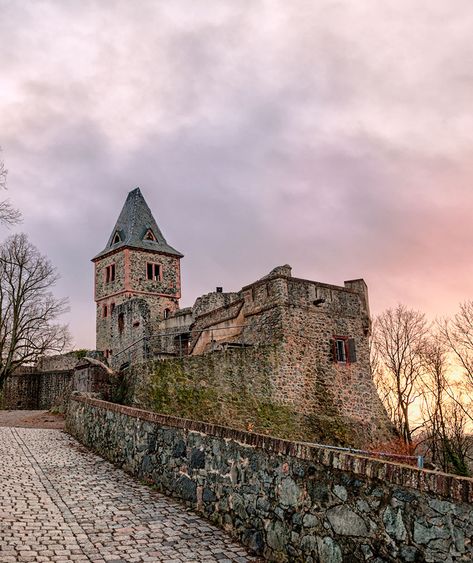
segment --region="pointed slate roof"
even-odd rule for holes
[[[93,260],[97,259],[104,256],[110,252],[126,247],[130,247],[145,250],[162,252],[180,257],[184,256],[172,247],[168,245],[157,224],[139,188],[137,188],[129,193],[112,233],[104,250],[97,255]],[[153,233],[156,240],[144,239],[149,231]],[[115,241],[119,236],[119,240]]]

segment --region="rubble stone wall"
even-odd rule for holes
[[[58,354],[51,356],[45,356],[39,359],[36,366],[35,365],[34,371],[48,372],[51,371],[61,371],[70,370],[74,368],[78,361],[78,357],[76,352],[71,352],[63,354]]]
[[[47,410],[53,407],[64,405],[71,391],[71,385],[73,374],[72,370],[66,371],[55,371],[18,374],[14,374],[8,377],[5,383],[3,391],[3,401],[2,408],[10,410]]]
[[[139,478],[147,481],[165,493],[178,498],[232,534],[247,546],[270,561],[315,563],[319,561],[332,563],[376,561],[395,562],[399,561],[472,562],[473,510],[473,480],[413,468],[406,466],[198,422],[170,417],[78,396],[72,398],[67,415],[67,429],[84,444]]]
[[[278,361],[278,351],[273,347],[267,346],[242,349],[231,349],[198,356],[190,356],[165,360],[144,362],[140,364],[133,364],[126,374],[126,378],[132,390],[134,405],[147,409],[153,410],[152,395],[154,374],[160,370],[185,374],[188,381],[189,389],[197,389],[212,390],[216,398],[215,411],[219,409],[218,399],[230,395],[242,397],[250,394],[264,402],[270,402],[272,394],[272,368]]]

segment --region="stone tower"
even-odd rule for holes
[[[165,318],[178,309],[181,289],[180,272],[180,260],[183,255],[167,244],[139,188],[130,192],[106,246],[93,260],[95,267],[96,335],[96,347],[108,357],[121,351],[116,349],[117,341],[114,335],[121,333],[128,320],[124,318],[125,312],[131,307],[125,307],[138,299],[141,306],[146,306],[150,320],[157,320]]]

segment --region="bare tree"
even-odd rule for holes
[[[15,224],[19,222],[21,218],[21,214],[17,209],[13,208],[8,200],[0,201],[0,224],[7,225],[11,225]],[[6,184],[7,170],[2,160],[0,160],[0,189],[6,189]]]
[[[421,376],[422,386],[421,409],[423,424],[422,443],[425,453],[435,466],[439,466],[444,472],[450,470],[452,456],[449,437],[450,426],[450,400],[448,392],[450,386],[447,375],[448,371],[448,353],[446,345],[438,334],[427,337],[420,353],[424,369]]]
[[[67,310],[67,299],[56,299],[50,291],[58,279],[58,274],[47,258],[42,255],[28,240],[24,234],[10,236],[0,247],[0,389],[2,388],[6,378],[18,367],[36,362],[40,356],[54,352],[61,352],[69,342],[68,327],[56,323],[57,318]]]
[[[373,344],[379,356],[380,365],[375,379],[385,404],[400,435],[409,446],[413,444],[410,416],[410,408],[421,392],[419,387],[422,364],[421,354],[428,329],[424,314],[417,311],[411,310],[400,304],[394,309],[389,309],[375,319],[373,334]]]
[[[447,469],[461,475],[470,476],[471,472],[468,465],[472,461],[471,440],[467,432],[468,419],[465,409],[460,407],[464,402],[461,396],[455,400],[451,400],[446,410],[447,428],[447,434],[446,449],[448,457],[449,466]]]
[[[444,319],[438,323],[440,332],[446,343],[450,349],[463,372],[463,383],[471,397],[473,394],[473,301],[468,301],[461,304],[458,312],[450,319]]]

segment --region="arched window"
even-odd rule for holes
[[[112,243],[112,245],[116,244],[120,242],[121,242],[121,237],[118,231],[116,232],[115,232]]]

